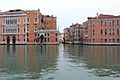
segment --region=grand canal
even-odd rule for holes
[[[16,46],[10,45],[11,46],[4,45],[0,45],[0,80],[120,80],[120,46],[99,46],[79,45],[64,45],[60,44],[60,45],[15,45]]]

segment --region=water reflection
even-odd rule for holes
[[[21,80],[30,79],[49,80],[94,80],[119,80],[120,76],[120,46],[99,46],[79,45],[63,45],[59,44],[61,45],[14,45],[8,45],[10,46],[5,45],[1,45],[0,48],[0,80]]]
[[[89,70],[86,72],[94,74],[95,76],[102,77],[120,77],[120,46],[95,46],[83,45],[85,46],[79,45],[64,45],[64,47],[65,57],[69,57],[70,61],[69,59],[69,62],[73,62],[77,64],[77,67],[83,67],[87,70]],[[82,62],[82,66],[81,64]]]
[[[25,45],[24,46],[22,45],[15,45],[17,46],[12,45],[8,46],[4,45],[0,47],[0,77],[4,79],[27,79],[25,78],[35,79],[41,77],[40,71],[41,73],[42,71],[48,69],[46,68],[51,68],[56,66],[56,59],[58,54],[57,51],[57,46],[49,45],[48,46],[44,45],[40,46],[41,45],[27,45],[29,46]]]
[[[100,77],[107,76],[120,77],[120,47],[116,46],[86,46],[83,51],[84,51],[84,52],[86,56],[85,56],[87,60],[87,65],[88,69],[93,69],[93,72],[92,73]]]

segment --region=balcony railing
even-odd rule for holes
[[[59,30],[39,30],[37,31],[41,33],[50,32],[57,32],[58,34]]]

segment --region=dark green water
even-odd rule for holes
[[[63,45],[59,44],[61,45],[41,45],[43,46],[37,45],[15,45],[17,46],[9,45],[11,46],[4,45],[0,45],[0,80],[120,80],[120,46],[100,46],[72,45]]]

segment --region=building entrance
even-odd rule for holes
[[[10,44],[10,36],[7,36],[7,44]]]
[[[16,38],[14,34],[12,38],[12,43],[15,44],[16,42]]]
[[[42,33],[40,36],[40,43],[43,43],[44,35]]]

